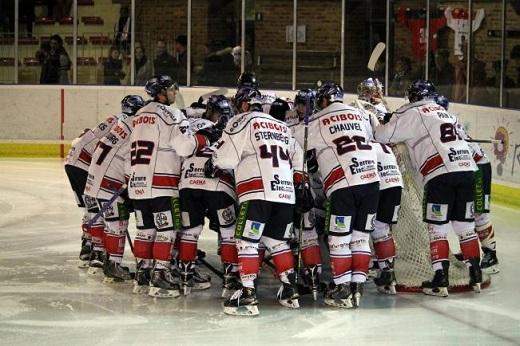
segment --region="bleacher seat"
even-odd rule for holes
[[[77,44],[80,45],[84,45],[88,43],[87,39],[83,36],[78,36],[77,39]],[[73,43],[73,36],[66,36],[65,39],[66,44],[68,45],[72,45]]]
[[[0,57],[0,66],[14,66],[15,64],[15,59],[11,57]]]
[[[23,58],[23,65],[28,66],[40,66],[40,62],[37,58],[33,57],[27,57]]]
[[[80,66],[96,66],[97,64],[97,62],[95,58],[91,57],[78,57],[77,60],[77,65]]]

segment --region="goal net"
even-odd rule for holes
[[[405,144],[396,144],[394,150],[403,178],[403,192],[398,224],[393,226],[392,231],[396,246],[396,256],[394,264],[398,291],[421,292],[421,285],[423,281],[432,279],[434,273],[431,265],[429,239],[426,225],[422,220],[422,208],[423,186],[416,178],[416,172]],[[468,268],[463,262],[457,260],[450,251],[450,267],[449,274],[450,292],[471,290]],[[483,287],[490,284],[489,276],[483,273]]]

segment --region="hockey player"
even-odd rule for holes
[[[315,221],[320,208],[324,208],[322,204],[315,204],[325,201],[325,198],[320,198],[322,191],[321,179],[314,170],[309,176],[315,202],[312,209],[308,212],[303,214],[303,225],[302,240],[298,239],[300,234],[300,214],[296,213],[294,220],[295,224],[294,231],[296,237],[296,241],[301,241],[301,258],[304,265],[304,278],[305,284],[309,287],[316,301],[322,267],[322,262]],[[309,89],[299,90],[294,101],[295,109],[284,113],[284,120],[292,131],[294,136],[300,147],[304,148],[304,120],[305,112],[310,110],[305,109],[306,104],[313,105],[315,94],[314,90]],[[271,107],[271,114],[277,108],[274,102]],[[308,161],[306,166],[312,168],[313,164]],[[279,103],[284,104],[288,104],[284,100],[280,100]]]
[[[333,279],[333,283],[326,293],[324,302],[328,305],[349,308],[359,306],[371,255],[369,244],[369,233],[373,230],[379,194],[379,178],[377,172],[377,160],[376,153],[369,141],[363,118],[359,110],[353,107],[343,104],[343,89],[336,84],[330,82],[322,85],[317,91],[315,105],[319,111],[313,115],[309,122],[308,148],[315,151],[320,174],[323,178],[324,190],[330,203],[327,211],[328,239]]]
[[[72,141],[72,145],[65,159],[65,170],[71,186],[75,194],[77,205],[84,209],[84,215],[82,221],[82,244],[79,257],[85,267],[89,265],[93,268],[101,268],[104,260],[103,238],[104,226],[101,219],[88,230],[86,226],[90,218],[94,216],[99,210],[96,201],[85,197],[84,192],[88,174],[88,170],[91,162],[93,152],[100,138],[106,135],[116,123],[119,115],[111,115],[101,122],[93,129],[87,129],[78,137]]]
[[[127,164],[130,150],[129,140],[132,129],[132,119],[136,112],[145,105],[141,96],[135,95],[128,95],[121,101],[122,111],[117,123],[105,137],[101,138],[92,156],[92,162],[89,168],[85,191],[85,195],[97,201],[98,208],[102,208],[123,185],[128,180],[125,176],[125,160]],[[104,270],[105,282],[123,281],[133,279],[126,268],[121,267],[125,244],[125,236],[128,228],[129,208],[130,201],[125,190],[114,202],[103,215],[105,226],[104,243],[108,257],[105,261]]]
[[[425,186],[423,217],[428,226],[432,264],[435,274],[432,280],[423,282],[422,287],[425,294],[444,297],[448,296],[449,246],[447,238],[450,222],[458,237],[464,260],[469,264],[470,283],[477,292],[480,290],[481,276],[478,241],[474,228],[473,203],[474,173],[476,167],[467,143],[459,137],[456,128],[456,119],[433,101],[435,94],[435,87],[430,81],[418,80],[412,83],[408,89],[408,98],[410,102],[396,111],[387,124],[376,128],[375,140],[385,143],[405,142],[417,170],[422,175]]]
[[[478,169],[475,176],[475,221],[476,231],[480,241],[481,248],[484,254],[480,264],[483,271],[489,274],[494,274],[499,272],[497,255],[496,254],[496,242],[494,238],[494,229],[492,225],[490,214],[490,199],[492,175],[491,164],[485,153],[479,144],[475,142],[468,142],[471,138],[467,133],[463,125],[459,121],[458,126],[459,134],[467,141],[472,153]],[[436,103],[442,106],[448,111],[449,101],[445,96],[440,95],[435,98]]]
[[[292,136],[290,130],[285,124],[260,111],[260,93],[254,88],[241,88],[235,97],[237,108],[245,112],[228,123],[213,155],[206,165],[206,174],[211,175],[215,169],[235,169],[236,189],[240,205],[235,235],[238,254],[239,270],[243,288],[235,292],[224,304],[224,313],[234,315],[258,315],[255,281],[259,270],[258,251],[258,244],[261,240],[271,253],[275,267],[282,284],[276,297],[281,305],[292,308],[299,308],[297,288],[295,286],[294,260],[288,241],[291,232],[295,198],[294,179],[302,181],[303,177],[295,172],[302,164],[303,152]]]
[[[193,278],[198,239],[203,229],[205,215],[216,221],[220,236],[220,254],[224,270],[222,297],[227,298],[236,290],[240,288],[238,272],[238,265],[237,252],[234,239],[235,213],[235,199],[233,175],[224,171],[219,172],[218,177],[212,178],[205,177],[204,172],[205,163],[215,150],[215,146],[207,146],[183,160],[179,188],[180,202],[183,230],[180,235],[179,252],[179,267],[181,278],[181,287],[185,295],[190,293],[191,288],[198,289],[209,288],[210,283],[194,282]],[[221,95],[209,97],[206,111],[200,119],[189,119],[192,132],[202,131],[217,125],[222,128],[233,115],[231,106],[227,98]]]
[[[379,199],[376,217],[374,224],[374,231],[370,233],[374,248],[375,255],[377,259],[378,275],[374,280],[379,292],[387,294],[396,294],[396,282],[393,263],[396,253],[395,245],[391,230],[392,225],[397,224],[403,185],[402,178],[396,158],[391,148],[384,144],[374,142],[373,146],[377,153],[378,171],[380,179],[380,188]],[[382,101],[383,93],[383,85],[378,79],[369,78],[358,84],[358,99],[354,104],[360,108],[365,116],[366,124],[370,139],[373,140],[373,133],[376,126],[382,122],[388,111]]]
[[[139,261],[134,289],[135,293],[144,292],[149,283],[148,294],[153,297],[175,297],[179,295],[179,284],[173,280],[170,270],[171,249],[177,230],[181,228],[178,194],[178,185],[181,162],[179,156],[188,156],[207,144],[207,139],[200,135],[192,135],[188,122],[180,110],[169,106],[174,103],[178,87],[168,75],[159,75],[152,78],[146,83],[145,90],[153,99],[139,110],[132,121],[133,130],[130,136],[131,149],[130,153],[129,184],[128,190],[130,199],[134,200],[137,230],[134,247],[134,255]],[[153,265],[153,273],[149,273]]]

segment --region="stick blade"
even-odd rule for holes
[[[375,47],[373,50],[367,65],[367,68],[371,71],[375,71],[375,66],[381,55],[384,51],[386,47],[385,43],[381,42],[379,42]]]

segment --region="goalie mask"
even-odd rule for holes
[[[375,104],[380,103],[374,100],[378,99],[382,99],[381,98],[384,92],[384,88],[382,83],[376,78],[368,78],[363,81],[359,84],[357,88],[358,98],[361,100]]]

